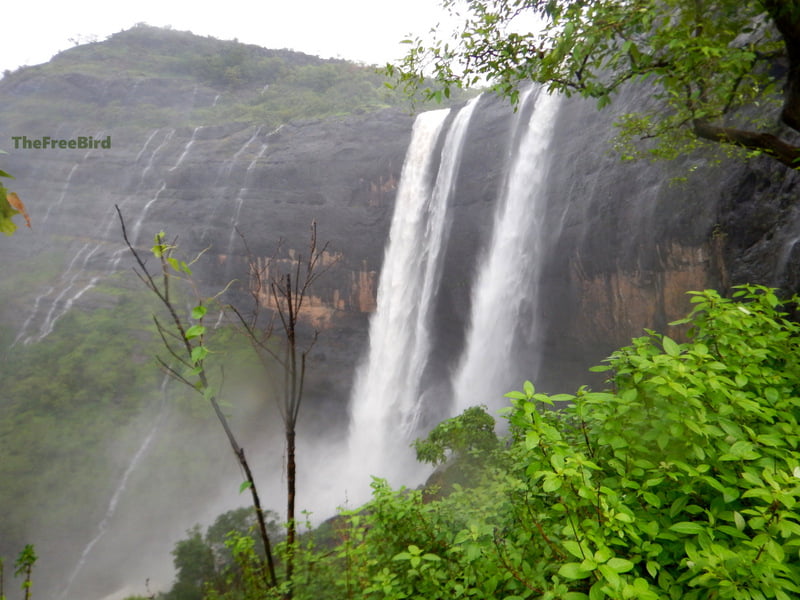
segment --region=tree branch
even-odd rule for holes
[[[788,143],[773,134],[749,131],[726,127],[713,125],[703,119],[695,119],[692,124],[694,133],[700,138],[719,143],[730,144],[753,150],[760,150],[787,166],[793,168],[800,166],[800,147]]]

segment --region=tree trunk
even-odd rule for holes
[[[287,531],[287,563],[286,574],[289,587],[288,589],[287,598],[291,599],[293,595],[293,583],[292,578],[294,567],[295,541],[296,535],[295,506],[296,484],[296,471],[295,444],[296,434],[293,426],[286,428],[287,454],[287,518],[288,522]]]

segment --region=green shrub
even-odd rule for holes
[[[503,445],[491,440],[486,413],[475,408],[436,427],[426,441],[416,442],[422,459],[439,463],[449,451],[473,458],[484,456],[492,460],[477,461],[467,488],[453,484],[451,493],[433,500],[421,490],[392,490],[384,480],[375,479],[373,501],[335,522],[340,544],[334,550],[306,548],[295,572],[294,600],[505,599],[577,600],[624,599],[646,600],[765,599],[787,600],[800,597],[800,426],[800,328],[782,312],[798,299],[782,304],[771,289],[747,285],[726,300],[713,291],[693,292],[694,311],[681,325],[690,325],[686,344],[651,331],[613,354],[601,370],[610,372],[609,391],[595,392],[582,387],[576,395],[544,395],[526,381],[522,391],[508,393],[512,406],[506,410],[511,433]],[[235,557],[245,573],[255,562],[242,537],[231,537]],[[272,597],[240,584],[212,597],[217,599]]]
[[[622,599],[795,598],[800,594],[800,516],[796,510],[800,489],[800,373],[798,325],[786,319],[781,304],[772,290],[751,286],[736,291],[737,300],[724,299],[712,291],[693,293],[694,310],[688,320],[690,342],[681,344],[651,331],[608,358],[611,390],[600,393],[582,388],[575,396],[538,394],[529,382],[522,391],[509,394],[513,407],[507,411],[512,435],[502,460],[492,462],[479,486],[455,492],[442,500],[425,504],[419,492],[393,492],[379,483],[361,529],[362,543],[350,551],[350,579],[360,581],[358,598],[532,598],[574,600]],[[569,401],[565,409],[552,410],[555,402]]]

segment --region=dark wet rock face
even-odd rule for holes
[[[274,129],[255,123],[188,127],[91,131],[90,125],[75,126],[41,117],[29,138],[49,131],[69,140],[84,135],[111,135],[111,149],[13,150],[5,163],[17,178],[16,187],[33,212],[34,233],[20,232],[8,254],[21,259],[50,249],[63,259],[62,270],[79,267],[94,275],[109,274],[130,264],[120,245],[120,232],[112,206],[120,205],[136,245],[147,248],[157,230],[179,235],[187,252],[210,248],[201,274],[208,289],[220,288],[231,279],[247,281],[246,252],[235,227],[244,234],[255,257],[292,256],[303,253],[311,222],[316,220],[320,241],[329,243],[330,272],[320,281],[309,304],[309,318],[326,333],[319,351],[334,373],[336,402],[344,402],[355,362],[365,346],[367,317],[374,309],[380,270],[413,117],[396,109],[358,115],[287,123]],[[541,380],[549,387],[579,380],[586,367],[646,327],[661,328],[687,311],[686,290],[748,282],[768,283],[793,291],[799,286],[797,176],[765,159],[710,167],[694,156],[669,164],[622,163],[609,149],[610,119],[586,103],[571,101],[563,105],[552,145],[546,193],[545,258],[537,290],[544,338],[526,352],[544,352]],[[496,199],[500,196],[512,147],[512,113],[502,101],[484,97],[471,123],[453,196],[451,234],[444,260],[442,287],[437,297],[434,371],[450,370],[462,347],[469,314],[471,288],[478,258],[488,242]],[[17,83],[0,92],[34,95],[51,86],[69,95],[62,82],[45,81],[31,89]],[[127,87],[113,80],[99,97]],[[99,301],[88,293],[76,305],[90,307]],[[700,163],[687,182],[672,182]]]

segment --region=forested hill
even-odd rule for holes
[[[0,83],[0,89],[11,93],[15,99],[3,108],[4,122],[33,124],[45,114],[71,121],[91,119],[93,126],[119,126],[122,119],[132,126],[149,127],[210,125],[234,122],[257,122],[275,126],[295,118],[314,118],[371,111],[390,106],[408,105],[408,98],[384,85],[385,79],[374,66],[360,65],[337,59],[324,59],[289,50],[275,50],[141,24],[111,36],[107,40],[78,46],[58,54],[48,63],[7,73]]]

